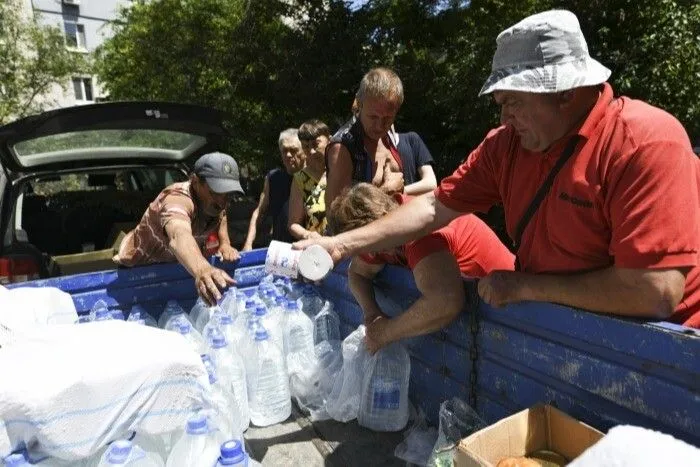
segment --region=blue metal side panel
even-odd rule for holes
[[[671,327],[646,324],[545,303],[530,303],[496,309],[481,303],[480,308],[480,330],[477,341],[478,355],[478,411],[489,421],[495,421],[504,415],[543,401],[553,403],[566,412],[602,430],[621,423],[635,424],[659,430],[700,446],[700,339],[692,333],[679,332]]]
[[[112,308],[128,311],[134,303],[139,303],[156,318],[160,315],[167,300],[173,299],[178,301],[185,310],[189,310],[193,305],[197,296],[192,278],[182,266],[176,263],[170,263],[131,268],[126,268],[13,284],[9,288],[26,287],[56,287],[71,294],[77,311],[82,314],[88,312],[97,300],[103,300]],[[265,249],[242,253],[240,261],[233,263],[223,263],[213,257],[214,265],[227,271],[237,281],[237,287],[243,289],[257,285],[264,274]]]
[[[437,424],[440,402],[456,395],[468,401],[468,391],[467,384],[471,370],[471,362],[468,357],[468,349],[471,339],[467,332],[467,321],[464,312],[459,319],[443,330],[429,335],[408,339],[405,343],[411,355],[412,368],[410,388],[411,400],[422,409],[431,423]],[[409,307],[420,295],[415,286],[415,282],[410,271],[401,268],[386,267],[376,279],[375,295],[383,311],[390,316],[396,316]],[[349,288],[346,275],[348,263],[344,262],[338,266],[324,282],[321,290],[324,295],[332,299],[341,320],[341,331],[344,337],[353,331],[362,321],[362,313]]]

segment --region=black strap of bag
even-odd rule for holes
[[[553,168],[552,168],[547,177],[540,187],[523,215],[517,225],[513,244],[516,254],[515,267],[516,271],[521,270],[520,263],[517,253],[520,247],[522,236],[527,226],[543,200],[550,190],[557,174],[573,154],[580,138],[576,135],[570,139]]]

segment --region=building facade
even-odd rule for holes
[[[84,54],[92,53],[96,48],[112,35],[111,22],[116,19],[120,8],[129,6],[133,0],[28,0],[33,14],[39,23],[58,27],[64,34],[66,47],[75,53]],[[48,106],[52,108],[86,104],[100,101],[105,95],[97,76],[77,73],[70,78],[70,82],[64,83],[65,87],[55,86],[50,93],[42,97]]]

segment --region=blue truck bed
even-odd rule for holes
[[[464,283],[469,299],[460,318],[440,332],[408,341],[412,362],[410,391],[412,401],[422,407],[431,423],[437,424],[439,405],[445,399],[458,396],[471,403],[489,424],[538,402],[546,402],[603,431],[616,424],[633,424],[659,430],[700,447],[700,335],[697,331],[668,323],[641,323],[545,303],[529,303],[496,309],[479,302],[472,281]],[[79,313],[87,313],[97,300],[103,299],[112,307],[128,311],[133,303],[139,303],[157,318],[168,299],[177,299],[187,310],[196,300],[192,279],[180,265],[168,264],[84,274],[17,284],[13,286],[54,286],[71,294]],[[388,266],[377,279],[377,296],[383,309],[391,316],[401,313],[418,295],[410,271]],[[337,267],[319,288],[321,294],[333,301],[341,318],[341,332],[347,336],[362,320],[362,314],[348,287],[346,275],[347,262]],[[252,289],[264,275],[265,249],[244,253],[238,264],[221,266],[234,275],[240,289]]]

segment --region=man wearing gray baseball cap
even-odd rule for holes
[[[486,212],[494,204],[503,203],[507,226],[516,254],[516,271],[495,271],[480,280],[477,288],[483,301],[497,307],[521,301],[547,301],[603,313],[665,320],[700,328],[700,165],[682,125],[675,117],[642,101],[614,95],[608,80],[611,72],[590,55],[576,15],[566,10],[551,10],[528,17],[498,34],[491,72],[479,94],[491,94],[501,109],[501,126],[492,130],[460,167],[433,192],[417,198],[367,226],[335,236],[297,242],[296,249],[315,243],[323,245],[336,260],[359,253],[388,250],[442,227],[461,214],[476,211]],[[367,339],[373,339],[368,326]]]
[[[201,156],[196,162],[188,181],[175,183],[165,188],[149,206],[136,228],[125,236],[113,260],[119,265],[130,266],[177,261],[183,265],[194,278],[198,294],[209,304],[213,304],[222,297],[220,290],[235,282],[225,271],[211,265],[204,255],[217,254],[225,261],[236,261],[240,254],[230,244],[226,213],[229,197],[233,193],[243,193],[238,165],[232,157],[223,153],[215,152]]]

